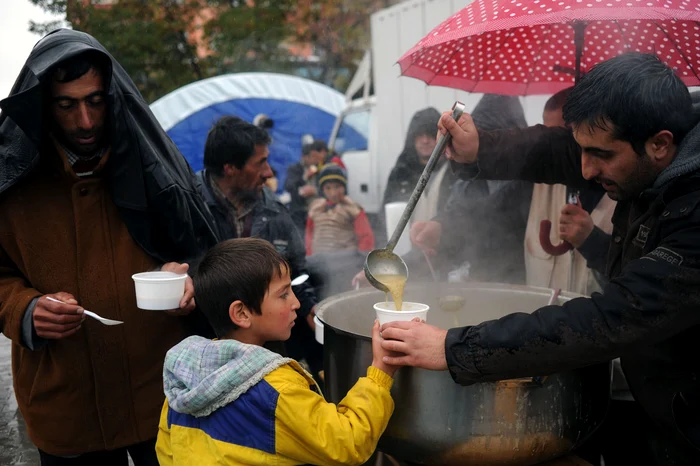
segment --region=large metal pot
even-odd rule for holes
[[[543,380],[530,378],[478,384],[466,387],[456,384],[447,372],[434,372],[406,367],[398,371],[392,391],[397,408],[379,444],[380,450],[399,459],[421,464],[530,465],[563,455],[583,442],[602,422],[606,414],[610,393],[611,369],[608,363],[551,375]],[[317,314],[324,325],[325,380],[327,396],[333,402],[339,402],[372,362],[370,330],[375,317],[372,305],[385,299],[384,294],[375,290],[360,290],[341,294],[321,302]],[[531,312],[547,304],[551,291],[541,288],[486,284],[435,284],[407,285],[405,300],[430,304],[428,323],[444,328],[477,324],[483,321],[498,318],[513,312]],[[466,303],[462,310],[449,312],[439,309],[440,297],[463,296]],[[560,302],[572,299],[575,295],[562,292]]]

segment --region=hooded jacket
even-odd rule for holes
[[[657,464],[700,464],[700,363],[697,357],[697,343],[700,338],[700,126],[699,122],[681,141],[675,159],[638,198],[618,202],[612,219],[613,229],[606,269],[609,281],[601,294],[572,300],[561,306],[546,306],[530,314],[530,309],[475,326],[451,329],[445,341],[448,366],[455,381],[462,384],[552,373],[603,362],[619,357],[632,394],[656,425],[663,436]],[[478,166],[456,166],[465,177],[478,176],[489,179],[525,179],[541,183],[559,183],[578,188],[590,188],[592,184],[581,177],[581,151],[569,129],[537,126],[524,129],[479,134]],[[700,107],[696,102],[694,110],[697,116]]]
[[[394,406],[390,391],[393,378],[373,367],[368,368],[367,377],[361,378],[338,405],[326,402],[312,378],[295,361],[284,358],[261,347],[232,340],[211,341],[200,337],[189,337],[168,352],[163,372],[166,401],[163,407],[156,450],[161,466],[204,464],[239,465],[357,465],[365,463],[370,457],[387,425]]]
[[[470,277],[478,281],[510,283],[525,283],[525,269],[522,247],[532,192],[532,183],[525,181],[488,181],[484,179],[471,180],[456,180],[446,206],[435,219],[442,225],[443,234],[438,250],[439,258],[445,266],[453,268],[465,261],[470,263]],[[472,112],[472,117],[479,130],[490,131],[517,128],[523,128],[527,126],[522,105],[517,97],[485,94]]]
[[[389,176],[384,194],[383,205],[393,202],[404,202],[409,199],[426,165],[421,164],[419,156],[415,149],[415,137],[425,134],[435,135],[437,131],[437,126],[440,116],[439,112],[433,108],[427,108],[416,113],[410,122],[406,137],[405,147],[398,157],[396,163]],[[447,170],[439,188],[438,207],[444,206],[449,196],[451,185],[456,179],[451,170]],[[433,173],[434,175],[446,160],[441,160]]]
[[[106,134],[110,143],[110,157],[104,171],[111,197],[135,241],[151,256],[162,262],[176,261],[181,262],[192,261],[216,243],[217,239],[210,214],[199,194],[191,168],[159,124],[128,74],[97,40],[85,33],[64,29],[59,29],[47,35],[36,44],[15,83],[9,97],[0,102],[0,195],[25,178],[40,164],[42,147],[47,141],[48,126],[45,121],[45,82],[51,69],[58,63],[82,53],[90,51],[104,55],[108,66],[105,87],[107,91],[108,123]]]

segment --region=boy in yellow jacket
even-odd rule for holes
[[[394,407],[390,392],[396,367],[386,365],[382,359],[387,353],[381,348],[378,322],[373,327],[373,361],[365,377],[361,378],[337,406],[325,401],[312,378],[296,362],[263,348],[264,343],[288,339],[300,304],[291,289],[289,265],[270,243],[256,238],[226,240],[212,248],[203,259],[194,280],[198,308],[205,314],[220,340],[212,340],[196,336],[185,339],[167,353],[164,370],[165,404],[162,411],[156,448],[160,465],[218,464],[223,465],[293,465],[304,464],[327,465],[359,465],[367,461],[386,427]]]

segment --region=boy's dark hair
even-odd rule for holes
[[[271,141],[269,134],[264,130],[235,116],[224,116],[218,120],[210,130],[208,134],[205,146],[203,163],[205,168],[216,176],[223,176],[223,166],[230,163],[240,170],[254,154],[256,145],[269,145]]]
[[[594,128],[610,130],[615,139],[629,142],[638,154],[644,154],[644,143],[652,136],[662,130],[668,130],[674,135],[674,143],[678,144],[693,126],[691,99],[687,88],[674,72],[654,55],[631,52],[613,58],[597,65],[584,75],[572,90],[563,109],[563,116],[567,125],[587,124]]]
[[[197,306],[206,317],[217,336],[222,337],[239,328],[229,317],[229,306],[238,299],[252,312],[260,315],[262,304],[272,280],[290,270],[289,264],[270,242],[257,238],[240,238],[220,242],[206,253],[199,265],[193,279]]]
[[[553,111],[558,109],[563,108],[573,87],[569,87],[558,92],[550,97],[545,104],[544,111]]]
[[[51,78],[56,81],[62,83],[70,82],[78,79],[85,75],[89,70],[93,68],[102,75],[103,79],[106,79],[107,70],[109,66],[107,63],[107,58],[101,53],[94,51],[88,51],[67,59],[55,65],[50,74]]]
[[[318,139],[311,142],[313,143],[305,144],[302,148],[302,155],[308,155],[312,151],[328,151],[328,147],[325,141]]]

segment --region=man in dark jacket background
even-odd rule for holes
[[[176,263],[194,260],[217,241],[210,215],[198,192],[192,171],[152,114],[127,73],[92,36],[75,31],[58,29],[36,44],[10,94],[0,105],[0,330],[12,340],[13,380],[16,397],[31,439],[40,450],[41,465],[127,464],[127,450],[136,465],[158,465],[154,450],[162,401],[162,369],[165,352],[189,333],[184,317],[176,317],[194,310],[193,287],[189,278],[180,309],[165,313],[137,310],[132,274],[159,267],[184,274],[189,266]],[[106,318],[122,320],[125,324],[110,328],[83,316],[84,307]]]
[[[421,323],[396,323],[383,326],[384,348],[405,354],[386,362],[449,371],[457,383],[463,384],[552,373],[620,358],[631,391],[644,412],[628,420],[626,428],[638,433],[636,449],[644,452],[645,464],[670,465],[700,464],[700,363],[696,357],[700,326],[700,123],[687,88],[670,68],[651,55],[627,53],[597,65],[573,89],[564,108],[564,118],[573,130],[541,127],[490,133],[478,132],[469,116],[463,116],[459,125],[443,115],[440,131],[449,131],[453,138],[450,150],[451,157],[462,164],[463,176],[518,179],[583,187],[598,181],[618,204],[613,219],[613,230],[607,262],[608,283],[601,294],[539,309],[530,315],[531,309],[478,325],[446,331]]]
[[[317,182],[317,176],[322,166],[327,162],[328,150],[326,143],[321,140],[316,140],[303,145],[301,158],[300,162],[289,166],[284,188],[290,195],[289,212],[300,234],[304,238],[309,206],[312,201],[320,197]]]
[[[286,209],[264,185],[266,180],[273,175],[268,161],[270,138],[265,131],[237,117],[227,116],[217,121],[208,134],[204,152],[204,170],[198,173],[203,196],[214,217],[219,237],[223,240],[233,238],[258,237],[269,241],[290,262],[292,279],[306,273],[305,245]],[[315,340],[313,332],[313,313],[316,302],[316,294],[308,281],[293,289],[302,306],[297,312],[297,322],[292,331],[292,336],[285,345],[289,356],[298,360],[305,359],[315,376],[322,368],[322,348]]]

